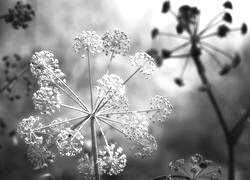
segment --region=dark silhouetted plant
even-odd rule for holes
[[[232,21],[232,17],[229,11],[234,8],[230,1],[227,1],[223,4],[224,10],[216,15],[202,30],[199,26],[200,16],[200,10],[195,7],[192,7],[188,5],[184,5],[179,8],[178,13],[174,13],[171,8],[169,0],[163,3],[162,9],[162,13],[166,13],[169,12],[174,15],[177,21],[176,30],[176,34],[162,32],[162,31],[156,28],[152,30],[151,35],[153,39],[162,36],[166,36],[184,40],[184,43],[170,50],[168,49],[162,49],[160,54],[156,49],[149,50],[148,53],[155,57],[157,65],[161,66],[164,60],[170,58],[185,58],[184,66],[182,67],[180,75],[173,81],[179,86],[184,86],[183,76],[186,68],[191,59],[193,61],[203,85],[203,86],[199,89],[207,94],[218,117],[219,123],[223,131],[227,145],[228,157],[228,180],[234,180],[235,164],[235,157],[234,148],[239,139],[239,138],[243,131],[247,120],[250,114],[250,109],[247,109],[241,118],[235,124],[232,129],[230,129],[224,117],[213,92],[212,87],[206,75],[206,68],[201,59],[203,54],[207,54],[211,59],[217,63],[220,68],[219,74],[223,76],[229,73],[231,70],[236,68],[241,63],[241,59],[238,53],[232,54],[219,48],[213,44],[207,42],[207,39],[216,37],[219,38],[226,38],[231,32],[240,31],[244,36],[247,32],[247,26],[244,22],[240,28],[230,28],[229,25]],[[230,60],[226,63],[222,62],[220,56]],[[187,49],[185,53],[179,53],[177,52],[183,49]]]
[[[14,8],[10,8],[6,14],[0,16],[0,19],[3,19],[6,23],[10,23],[13,27],[14,29],[18,29],[21,28],[25,29],[28,27],[28,23],[32,21],[35,15],[35,13],[30,4],[24,4],[20,1],[17,1],[16,6],[15,4]]]

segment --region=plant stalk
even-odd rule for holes
[[[95,118],[93,117],[91,117],[91,130],[92,146],[92,152],[93,156],[94,168],[95,176],[95,180],[100,180],[99,170],[98,165],[98,159],[97,144],[96,129],[95,122]]]
[[[228,180],[234,180],[235,178],[234,179],[235,175],[235,156],[234,149],[234,145],[228,144],[228,157],[229,155],[228,159],[229,157],[228,162]]]
[[[234,149],[234,145],[235,144],[231,143],[230,136],[231,138],[230,132],[227,125],[224,117],[216,99],[210,86],[209,80],[208,79],[205,73],[205,69],[200,59],[200,51],[198,47],[197,48],[196,43],[195,40],[192,44],[191,51],[192,57],[196,66],[198,73],[203,85],[206,87],[206,92],[211,103],[218,117],[219,123],[223,131],[227,146],[228,156],[228,180],[233,180],[235,179],[234,174],[235,167],[235,163],[234,159],[235,159]]]

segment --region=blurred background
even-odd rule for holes
[[[76,34],[84,30],[93,30],[102,34],[107,30],[118,28],[127,33],[131,41],[130,55],[138,51],[146,51],[151,48],[161,49],[163,47],[172,47],[179,44],[175,39],[167,38],[151,39],[151,30],[155,27],[165,31],[174,32],[176,22],[174,18],[168,14],[161,14],[162,0],[52,0],[45,0],[41,1],[33,0],[21,1],[30,4],[37,15],[26,29],[15,30],[3,21],[0,22],[0,53],[1,57],[19,54],[27,64],[34,51],[49,50],[59,59],[61,68],[67,76],[70,85],[83,99],[88,91],[87,71],[86,65],[72,49],[72,41]],[[173,80],[180,72],[183,61],[178,59],[167,59],[156,72],[150,80],[146,80],[143,76],[138,75],[128,84],[127,91],[131,107],[135,108],[143,106],[149,98],[157,94],[167,97],[174,106],[174,110],[170,118],[166,123],[160,124],[156,123],[151,126],[151,132],[157,139],[159,148],[156,154],[148,159],[136,159],[128,151],[128,162],[124,172],[113,177],[104,176],[103,179],[135,179],[139,180],[148,179],[169,173],[168,164],[171,160],[187,158],[196,153],[204,154],[205,158],[214,161],[224,168],[226,176],[226,162],[227,158],[225,141],[215,113],[205,94],[197,91],[201,84],[194,65],[190,64],[185,75],[185,87],[177,87]],[[207,74],[211,81],[217,98],[228,123],[231,127],[239,118],[250,100],[250,88],[249,35],[243,36],[238,33],[232,33],[224,40],[212,39],[213,44],[218,43],[218,47],[230,52],[238,52],[242,60],[242,64],[226,76],[220,76],[218,67],[205,56],[203,60],[207,68]],[[17,101],[11,101],[8,97],[6,92],[0,93],[0,120],[5,122],[6,126],[5,130],[1,130],[0,139],[1,144],[0,155],[0,179],[16,180],[27,179],[49,179],[40,175],[47,171],[33,169],[26,157],[27,146],[14,136],[8,136],[11,132],[23,118],[36,113],[33,108],[31,96],[25,96],[23,84],[19,83],[15,87],[15,91],[23,96]],[[250,123],[246,128],[236,148],[236,179],[243,180],[250,179]],[[186,4],[198,7],[201,11],[201,26],[205,24],[218,13],[222,10],[223,0],[200,1],[196,0],[171,0],[172,9],[177,11],[181,5]],[[69,180],[80,179],[76,167],[76,159],[68,158],[58,158],[54,166],[50,170],[56,179]],[[232,27],[239,27],[243,21],[250,25],[249,15],[249,4],[246,0],[232,1],[234,7],[232,14],[234,21]],[[111,71],[125,78],[134,70],[130,66],[127,57],[117,56],[112,66]],[[103,55],[95,59],[94,79],[99,79],[104,72],[108,61]],[[0,14],[5,14],[9,8],[15,6],[16,0],[0,0]],[[0,83],[4,83],[4,75],[5,63],[0,61]],[[126,140],[115,137],[115,141],[126,147]],[[111,132],[110,138],[114,137],[115,132]]]

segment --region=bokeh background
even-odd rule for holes
[[[24,57],[27,62],[33,53],[38,50],[48,50],[54,53],[59,60],[62,70],[66,73],[68,81],[73,89],[77,90],[82,98],[86,96],[88,84],[86,73],[86,64],[74,52],[72,48],[72,41],[75,35],[84,30],[94,30],[101,34],[110,29],[118,28],[127,33],[131,40],[131,48],[129,53],[133,54],[138,51],[146,51],[151,48],[172,47],[179,43],[173,38],[160,38],[152,41],[150,33],[155,26],[165,31],[174,31],[176,20],[168,14],[161,14],[162,0],[42,0],[30,0],[22,2],[30,3],[36,12],[36,17],[29,25],[27,30],[14,30],[11,26],[0,21],[0,57],[16,53]],[[138,75],[128,85],[128,96],[132,108],[143,106],[152,95],[159,94],[168,98],[174,106],[174,110],[168,122],[161,124],[153,124],[150,131],[157,137],[159,150],[155,155],[148,159],[137,159],[128,153],[128,160],[126,170],[118,176],[106,177],[103,179],[135,179],[139,180],[148,179],[161,175],[168,174],[168,164],[171,160],[188,157],[196,153],[202,153],[206,158],[214,161],[224,168],[226,176],[226,164],[227,156],[224,138],[216,116],[205,94],[198,91],[200,84],[194,65],[190,64],[185,75],[185,86],[181,88],[175,85],[173,79],[179,74],[183,61],[178,59],[167,59],[150,80],[145,80],[144,76]],[[224,115],[231,126],[237,121],[250,100],[250,88],[249,35],[243,36],[238,33],[231,33],[226,40],[213,39],[212,43],[217,43],[219,47],[231,52],[238,52],[242,59],[242,65],[223,77],[218,74],[219,70],[215,63],[204,57],[208,76],[213,84],[215,93]],[[27,147],[19,139],[11,138],[1,131],[0,139],[2,146],[0,150],[0,179],[16,180],[25,179],[49,179],[41,176],[47,170],[32,170],[32,165],[27,161],[26,154]],[[0,118],[4,120],[7,125],[8,131],[14,128],[21,119],[35,113],[32,103],[31,97],[23,96],[19,101],[11,102],[3,92],[0,96]],[[245,180],[250,178],[250,124],[248,124],[236,148],[236,179]],[[187,4],[198,7],[201,11],[201,26],[206,24],[212,17],[222,10],[222,0],[201,1],[197,0],[176,0],[171,2],[173,10],[177,10],[180,5]],[[50,171],[56,179],[68,180],[80,179],[76,167],[76,159],[68,158],[58,158],[54,166]],[[240,26],[243,21],[250,25],[249,15],[249,4],[246,0],[232,1],[234,7],[232,14],[234,19],[233,26]],[[126,57],[119,57],[115,59],[111,70],[124,78],[133,71]],[[95,59],[95,78],[99,78],[104,73],[108,60],[103,56]],[[0,14],[6,13],[9,7],[13,7],[16,1],[12,0],[0,0]],[[118,137],[112,139],[126,147],[126,141]],[[22,83],[16,86],[16,92],[22,91]],[[4,64],[0,61],[0,70],[4,70]],[[110,132],[110,138],[115,137],[116,133]],[[0,75],[1,84],[3,80]]]

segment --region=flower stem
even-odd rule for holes
[[[92,151],[94,163],[95,179],[96,180],[100,180],[99,170],[98,165],[98,159],[97,144],[96,130],[95,123],[95,118],[93,117],[91,117],[91,130],[92,146]]]
[[[93,109],[93,96],[92,92],[93,94],[92,89],[92,79],[91,72],[90,57],[90,53],[88,49],[87,50],[87,54],[88,68],[88,72],[89,78],[88,76],[89,80],[90,93],[91,99],[91,112]]]
[[[231,141],[230,136],[231,138],[231,134],[229,130],[224,117],[216,99],[210,86],[210,84],[205,73],[205,69],[200,59],[200,54],[196,52],[199,52],[199,48],[196,45],[196,44],[195,40],[192,44],[191,51],[192,57],[194,61],[200,78],[203,84],[206,88],[206,92],[211,103],[218,117],[219,122],[224,134],[225,139],[227,144],[228,158],[228,180],[234,180],[234,168],[235,164],[234,157],[234,145]]]
[[[43,67],[50,72],[53,76],[57,78],[60,82],[62,84],[67,88],[67,91],[68,89],[70,93],[76,98],[79,103],[79,105],[81,105],[83,109],[86,109],[84,110],[89,111],[87,107],[83,102],[76,94],[75,92],[74,94],[74,92],[63,80],[58,77],[55,73],[45,66]]]
[[[65,104],[61,104],[61,106],[67,108],[81,112],[88,114],[88,112],[82,109],[80,109],[76,107]]]
[[[228,149],[228,157],[229,155],[228,166],[229,166],[228,169],[228,180],[234,180],[235,175],[234,174],[235,168],[235,164],[234,149],[234,145],[230,144],[229,143],[227,147]]]
[[[124,82],[123,85],[127,83],[138,71],[140,71],[142,67],[140,67],[134,71]]]
[[[114,55],[114,51],[112,51],[110,59],[108,63],[107,70],[106,74],[109,74],[110,68]]]

